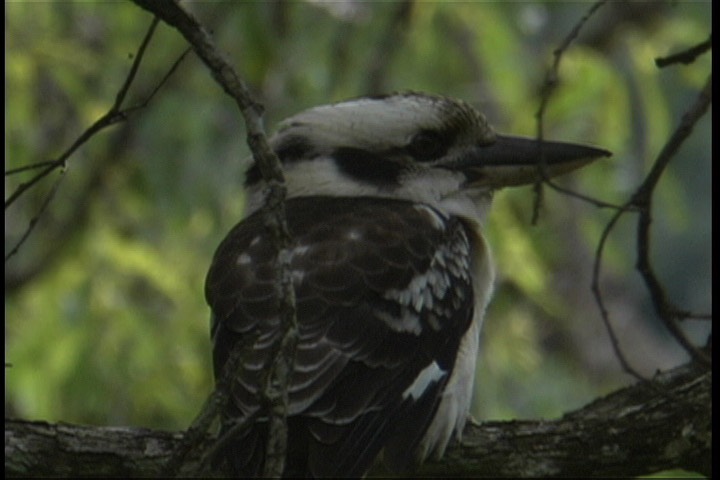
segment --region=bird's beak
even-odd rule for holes
[[[468,176],[468,186],[487,186],[494,189],[503,187],[530,184],[575,170],[601,157],[611,156],[609,151],[588,146],[570,143],[547,141],[540,142],[536,139],[530,138],[496,135],[496,141],[492,144],[472,147],[471,152],[463,157],[455,166]]]

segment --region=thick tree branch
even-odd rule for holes
[[[670,469],[683,469],[711,476],[712,427],[711,408],[711,374],[699,367],[688,365],[658,376],[651,381],[641,382],[599,399],[579,410],[565,415],[562,419],[551,421],[492,422],[466,429],[467,438],[462,444],[450,450],[443,461],[427,465],[421,473],[431,476],[577,477],[630,477]]]
[[[680,468],[711,476],[712,428],[711,405],[712,374],[696,364],[688,364],[658,375],[653,379],[621,389],[557,420],[492,422],[466,428],[463,443],[451,445],[443,461],[426,463],[416,475],[433,476],[558,476],[630,476]],[[111,427],[92,427],[11,420],[6,420],[5,437],[5,472],[12,476],[157,476],[184,434],[133,428]],[[195,472],[203,446],[215,440],[207,436],[202,447],[191,452],[180,474]]]

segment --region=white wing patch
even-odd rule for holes
[[[292,251],[292,257],[297,256],[305,255],[310,249],[311,245],[302,244],[298,244]]]
[[[355,228],[352,228],[348,230],[346,234],[346,238],[351,241],[359,241],[363,239],[362,235],[359,230]]]
[[[446,299],[450,289],[460,281],[468,282],[470,273],[469,256],[469,246],[466,240],[462,239],[449,244],[442,245],[436,251],[428,269],[412,278],[405,288],[388,290],[383,294],[386,299],[398,302],[403,307],[403,311],[409,310],[415,321],[409,323],[405,317],[401,330],[417,332],[421,329],[417,313],[432,312],[441,317],[450,314],[440,300]]]
[[[424,369],[423,369],[411,385],[403,392],[402,397],[404,400],[411,396],[413,400],[420,398],[427,389],[429,387],[434,383],[438,382],[447,372],[441,369],[437,363],[434,361]]]
[[[382,311],[376,312],[377,317],[384,321],[393,330],[399,332],[405,332],[412,333],[416,335],[420,335],[422,328],[417,315],[406,308],[402,308],[400,317],[394,316]]]

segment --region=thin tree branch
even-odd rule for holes
[[[594,13],[608,1],[606,0],[599,0],[593,4],[582,18],[578,21],[570,32],[563,41],[553,53],[554,59],[552,66],[548,71],[543,85],[539,107],[536,116],[538,121],[537,134],[538,141],[543,139],[543,120],[546,108],[552,95],[557,87],[559,82],[559,69],[561,58],[572,43],[578,36],[582,28]]]
[[[609,207],[617,210],[602,233],[596,252],[591,289],[601,312],[601,317],[609,335],[612,347],[624,371],[642,381],[643,377],[632,367],[623,354],[617,337],[611,324],[608,311],[604,304],[599,284],[600,267],[606,241],[613,227],[625,211],[632,209],[632,205],[624,205],[619,207],[561,187],[552,182],[547,174],[546,165],[542,148],[542,142],[544,135],[544,115],[551,97],[559,83],[559,68],[562,57],[571,44],[578,36],[583,26],[596,11],[605,4],[607,0],[601,0],[594,3],[576,24],[557,49],[553,52],[554,60],[546,75],[545,81],[541,91],[540,105],[536,113],[538,145],[540,149],[540,161],[538,169],[542,178],[534,185],[535,199],[531,223],[536,224],[538,219],[543,196],[543,185],[547,184],[552,188],[566,195],[581,199],[599,207]]]
[[[631,203],[639,208],[637,247],[638,257],[636,267],[643,279],[649,292],[656,312],[668,330],[673,336],[693,358],[707,366],[711,366],[711,360],[707,355],[692,344],[677,323],[677,319],[689,316],[687,312],[680,309],[671,303],[663,286],[654,271],[650,257],[650,228],[652,221],[652,200],[654,191],[665,169],[689,135],[697,121],[708,111],[712,96],[712,80],[710,74],[703,88],[699,93],[695,102],[683,116],[679,125],[662,149],[645,180],[632,197]]]
[[[594,261],[591,288],[592,292],[601,314],[601,318],[609,336],[614,353],[624,371],[639,380],[646,380],[637,370],[635,370],[625,356],[620,345],[619,340],[610,321],[609,313],[605,305],[600,285],[600,272],[605,246],[611,232],[619,220],[628,210],[623,207],[615,212],[604,228],[597,245]]]
[[[14,247],[5,255],[5,263],[14,255],[18,252],[21,247],[29,237],[34,229],[43,213],[45,212],[50,202],[54,197],[60,184],[66,173],[67,169],[65,168],[60,170],[60,176],[56,179],[42,204],[36,213],[31,219],[26,230]]]
[[[604,229],[597,247],[591,288],[616,355],[623,369],[628,373],[640,379],[641,375],[631,366],[623,354],[609,318],[609,314],[603,300],[599,282],[600,268],[605,244],[613,228],[621,216],[629,211],[639,211],[637,248],[638,254],[638,268],[650,292],[656,311],[670,332],[692,357],[706,365],[710,365],[709,358],[689,341],[684,333],[676,324],[678,318],[694,318],[707,316],[681,310],[670,303],[662,286],[654,273],[649,258],[649,241],[651,217],[651,202],[653,190],[668,163],[684,140],[689,134],[694,124],[707,110],[711,99],[710,78],[696,103],[685,115],[681,124],[666,145],[643,183],[631,200],[619,207],[569,190],[557,185],[548,178],[541,148],[541,161],[538,167],[543,179],[535,184],[536,194],[532,222],[536,224],[542,199],[542,185],[546,184],[560,192],[588,202],[600,207],[607,207],[617,209],[615,213]],[[554,61],[546,76],[542,91],[540,105],[536,114],[537,122],[537,137],[540,146],[543,138],[543,125],[544,113],[551,97],[558,84],[560,62],[564,53],[577,37],[583,25],[606,1],[600,0],[592,5],[560,45],[554,52]],[[709,47],[710,37],[707,42],[672,57],[672,61],[691,61]]]
[[[116,96],[113,104],[106,113],[89,127],[74,141],[72,145],[55,160],[39,162],[7,170],[4,175],[8,176],[31,170],[42,169],[26,182],[20,184],[5,202],[6,210],[26,192],[55,170],[61,168],[61,175],[53,184],[43,203],[30,221],[27,228],[16,245],[5,257],[6,262],[16,253],[29,237],[57,191],[61,180],[66,175],[67,161],[73,153],[100,131],[119,122],[126,120],[129,114],[135,111],[146,107],[175,71],[187,52],[182,54],[152,91],[142,102],[137,105],[124,109],[122,107],[130,87],[133,83],[146,50],[154,34],[158,22],[155,18],[151,23],[145,36],[139,47],[130,70]]]
[[[169,80],[187,55],[192,50],[188,48],[181,53],[160,81],[155,86],[149,94],[138,104],[134,106],[126,108],[124,111],[126,115],[140,109],[146,108],[149,103],[159,91]]]
[[[233,374],[240,364],[242,351],[245,346],[244,342],[239,342],[233,347],[220,377],[217,381],[214,389],[208,397],[200,411],[185,432],[181,441],[177,444],[162,471],[163,476],[174,477],[178,475],[185,462],[187,456],[193,448],[197,448],[203,441],[212,424],[226,405],[230,397]],[[216,455],[230,438],[239,432],[239,428],[233,427],[226,435],[213,445],[208,446],[208,450],[204,455],[203,460],[198,467],[197,474],[201,474],[207,465],[214,461]]]
[[[659,57],[655,59],[655,63],[658,68],[662,68],[676,63],[689,64],[693,63],[697,57],[710,50],[712,45],[711,38],[709,34],[708,39],[686,50],[664,57]]]
[[[619,342],[612,328],[599,285],[600,267],[605,244],[613,227],[622,215],[629,210],[638,212],[637,260],[636,265],[650,293],[654,309],[668,330],[687,352],[697,361],[707,367],[711,365],[711,360],[707,354],[693,345],[676,323],[677,319],[703,317],[707,315],[688,312],[678,308],[670,302],[664,288],[654,272],[650,258],[650,227],[652,220],[652,195],[665,169],[684,141],[690,134],[695,124],[707,111],[711,102],[711,88],[712,83],[710,75],[695,102],[683,116],[680,124],[662,149],[643,183],[628,202],[615,213],[604,229],[597,247],[593,271],[592,290],[603,321],[609,334],[614,351],[624,370],[637,378],[642,378],[638,372],[632,368],[620,349]]]
[[[54,160],[49,160],[47,161],[43,161],[14,168],[9,169],[5,171],[5,176],[10,176],[15,174],[48,166],[54,163]]]
[[[35,165],[45,164],[47,166],[28,181],[20,184],[16,190],[5,200],[5,210],[11,205],[25,192],[55,169],[65,166],[67,159],[81,146],[101,130],[126,119],[126,112],[120,110],[128,90],[134,79],[147,47],[153,35],[158,22],[154,18],[139,48],[129,72],[115,99],[114,103],[107,112],[80,135],[71,146],[56,159],[50,162],[43,162]]]
[[[592,5],[585,14],[575,25],[560,45],[553,53],[554,59],[552,65],[548,70],[542,87],[539,106],[535,116],[537,121],[537,136],[540,152],[540,160],[538,168],[542,178],[535,185],[534,190],[536,194],[533,209],[533,215],[531,223],[535,225],[539,217],[539,212],[542,201],[542,185],[546,184],[555,190],[567,195],[586,201],[599,207],[612,208],[620,208],[612,204],[584,195],[559,186],[550,180],[546,172],[546,164],[541,144],[544,137],[544,115],[550,100],[559,83],[559,70],[561,59],[566,51],[577,37],[585,24],[599,8],[605,4],[608,0],[599,0]]]
[[[6,176],[37,168],[45,167],[27,182],[20,184],[16,190],[5,202],[5,210],[25,192],[57,168],[62,168],[60,177],[54,182],[52,187],[38,211],[31,219],[26,230],[18,242],[5,257],[5,262],[15,255],[28,238],[56,192],[61,180],[65,175],[66,161],[75,150],[88,140],[97,132],[106,127],[115,123],[124,117],[116,115],[119,109],[119,102],[121,103],[134,77],[147,45],[155,29],[157,22],[152,22],[143,42],[140,46],[134,62],[127,77],[116,98],[115,103],[108,112],[90,127],[56,160],[40,162],[6,171]]]
[[[264,212],[266,224],[271,233],[274,248],[278,253],[275,268],[278,281],[276,285],[282,329],[280,340],[275,346],[276,355],[265,382],[262,401],[267,408],[269,430],[264,476],[275,477],[282,475],[287,447],[287,426],[286,421],[288,405],[287,381],[293,369],[295,351],[298,335],[298,330],[295,312],[295,296],[289,266],[290,257],[287,253],[291,240],[286,220],[284,201],[286,191],[280,162],[268,144],[262,123],[263,107],[253,99],[245,83],[216,48],[210,36],[197,19],[175,2],[159,2],[148,0],[132,0],[140,7],[149,11],[179,31],[210,70],[214,78],[224,91],[234,99],[245,121],[247,132],[247,141],[254,158],[268,187],[267,196]],[[223,409],[213,402],[206,402],[209,408]]]

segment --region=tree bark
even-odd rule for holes
[[[687,364],[643,382],[621,389],[557,420],[531,420],[485,423],[467,426],[462,442],[451,445],[442,461],[427,461],[414,476],[505,476],[511,477],[614,476],[630,477],[670,469],[682,469],[711,476],[712,423],[711,408],[712,372],[696,364]],[[19,420],[5,420],[5,473],[10,476],[88,476],[151,477],[161,475],[165,464],[182,438],[183,432],[168,432],[126,427],[94,427]],[[200,457],[215,439],[208,435],[201,445],[189,454],[180,472],[180,476],[197,474]],[[382,468],[376,468],[371,474],[383,475]]]

